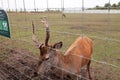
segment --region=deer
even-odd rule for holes
[[[40,51],[40,57],[39,57],[42,62],[43,62],[49,59],[51,56],[52,55],[54,54],[56,56],[54,56],[57,62],[57,65],[65,70],[67,70],[73,73],[78,74],[80,73],[80,69],[84,66],[86,65],[87,68],[86,69],[88,73],[89,78],[90,80],[92,79],[90,71],[91,58],[93,50],[93,43],[91,39],[86,36],[79,36],[67,50],[64,54],[60,51],[58,49],[62,48],[63,44],[63,42],[62,41],[52,44],[48,44],[49,38],[50,38],[50,34],[49,23],[46,17],[42,18],[41,22],[45,25],[46,29],[46,36],[45,41],[44,43],[40,43],[37,39],[34,33],[34,24],[33,27],[33,32],[32,39],[34,43],[35,47],[36,45],[37,47]],[[41,64],[38,64],[38,68],[39,66]]]

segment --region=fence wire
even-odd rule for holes
[[[106,36],[105,37],[101,37],[92,35],[86,35],[84,32],[86,31],[86,27],[84,27],[85,21],[88,22],[90,22],[89,20],[85,19],[85,13],[88,13],[86,9],[84,3],[85,5],[84,0],[82,0],[82,6],[79,8],[65,8],[65,5],[64,0],[61,0],[61,8],[49,8],[49,4],[48,0],[46,0],[46,7],[48,8],[45,8],[41,9],[37,8],[37,4],[36,0],[34,0],[34,9],[27,9],[26,6],[25,0],[21,1],[23,4],[23,8],[19,9],[17,8],[17,4],[16,0],[15,1],[15,10],[13,10],[10,8],[10,4],[9,0],[8,1],[8,9],[6,10],[13,12],[11,11],[15,12],[13,11],[19,12],[23,12],[25,16],[23,20],[18,20],[20,19],[16,20],[14,18],[14,21],[18,21],[22,23],[27,23],[27,21],[30,25],[32,20],[36,21],[40,21],[40,20],[35,18],[33,19],[27,19],[28,17],[27,13],[28,14],[30,12],[38,12],[38,14],[39,15],[40,15],[39,13],[44,12],[44,11],[48,12],[48,14],[46,14],[49,20],[50,18],[51,20],[51,17],[49,13],[50,10],[52,11],[53,10],[57,11],[57,10],[61,12],[61,17],[60,17],[61,22],[61,26],[67,26],[66,22],[65,22],[66,20],[64,14],[71,13],[82,13],[81,22],[82,28],[81,26],[82,33],[80,34],[81,33],[76,34],[78,33],[72,33],[68,31],[51,30],[49,31],[54,32],[60,34],[62,34],[64,37],[64,34],[72,36],[90,36],[88,37],[97,39],[101,40],[104,40],[105,42],[104,51],[102,52],[107,53],[107,48],[109,47],[107,47],[109,43],[109,41],[113,42],[117,42],[119,45],[120,41],[120,40],[115,38],[111,38],[109,37],[110,33],[110,28],[106,26],[110,26],[113,24],[110,24],[111,20],[110,17],[110,13],[113,13],[110,10],[110,6],[107,8],[109,9],[104,12],[108,14],[107,19],[108,17],[107,23],[106,23],[102,25],[106,25],[105,31],[104,32]],[[105,61],[99,61],[93,58],[92,57],[91,61],[104,65],[105,65],[115,68],[120,69],[120,66],[115,65],[107,62]],[[13,35],[13,39],[16,39],[16,37],[19,37],[19,40],[24,41],[32,45],[34,45],[31,42],[26,39],[22,39],[30,36],[31,36],[31,34],[27,34],[27,33],[25,35],[21,35],[22,33],[19,29],[19,35],[14,37]],[[65,69],[49,64],[47,65],[52,66],[62,70],[63,71],[70,73],[86,80],[90,80],[89,79],[81,75],[77,75],[68,71],[64,70]],[[16,51],[25,55],[31,57],[31,58],[36,60],[39,61],[39,59],[29,55],[27,55],[22,52],[16,50]],[[17,24],[16,28],[18,25],[20,29],[22,24],[20,25],[15,22],[12,22],[11,20],[11,24],[13,25]],[[28,32],[31,30],[27,27],[21,27],[24,28],[25,32]],[[0,65],[2,68],[15,77],[17,76],[10,73],[12,72],[10,72]],[[2,8],[5,8],[3,1],[4,0],[1,0],[1,4]],[[23,72],[19,72],[22,74],[30,79],[31,79],[31,77],[27,75],[26,76]],[[48,80],[52,80],[52,79],[44,75],[40,75],[42,76],[48,79]],[[87,59],[89,58],[87,58],[82,56],[74,55],[72,56],[75,56],[80,57],[81,59],[81,57]],[[45,29],[43,28],[39,29],[35,30],[37,31],[42,31]],[[12,66],[10,67],[14,68],[14,66],[9,64],[7,65]],[[4,76],[8,76],[2,71],[0,71],[2,73],[6,75]],[[50,26],[57,26],[59,25],[55,25],[53,24]],[[62,50],[59,51],[65,53],[65,51],[64,50],[60,51]],[[95,21],[94,22],[98,22],[102,23],[99,21]],[[55,22],[55,21],[57,22],[56,20],[52,20]],[[18,71],[20,71],[16,69],[16,68],[14,69]],[[110,0],[109,1],[108,3],[110,4]],[[118,21],[113,21],[116,22],[120,22]],[[29,69],[28,65],[27,68]],[[77,17],[73,18],[76,19],[76,18]],[[91,13],[93,12],[88,12]],[[94,21],[92,21],[90,21],[92,22]],[[10,49],[12,49],[11,47]],[[25,22],[22,22],[23,21]],[[91,30],[92,32],[92,29]]]
[[[49,63],[47,63],[48,66],[52,66],[63,71],[67,72],[80,78],[82,78],[86,80],[90,80],[88,78],[81,76],[83,75],[78,75],[69,71],[54,65],[52,65]],[[10,67],[13,68],[17,71],[31,80],[32,78],[29,76],[25,74],[19,70],[18,71],[17,67],[15,68],[15,66],[8,63],[4,63],[6,64]],[[30,57],[35,60],[39,61],[39,59],[37,59],[37,58],[27,54],[27,55],[23,52],[21,52],[17,50],[14,50],[17,52],[23,55],[25,55],[26,58],[26,56]],[[4,67],[1,65],[0,65],[2,68],[6,70],[6,72],[10,73],[11,75],[17,79],[17,75],[15,75],[8,70]],[[49,80],[54,80],[48,77],[49,76],[42,75],[40,75],[48,79]],[[32,69],[28,66],[23,66],[25,67],[26,67],[26,68],[31,70]],[[12,59],[9,60],[12,62],[14,62],[14,60]],[[7,74],[5,72],[1,71],[2,73]],[[7,48],[12,50],[14,48]],[[17,64],[20,64],[18,61]],[[23,65],[22,63],[21,65]],[[15,60],[15,62],[16,62],[16,61]]]
[[[102,61],[98,61],[92,58],[91,60],[90,58],[91,61],[105,65],[106,65],[116,68],[120,69],[120,67],[106,62]],[[47,65],[52,66],[56,68],[69,73],[77,76],[80,78],[82,78],[86,80],[90,80],[80,75],[77,75],[68,71],[63,69],[63,68],[58,67],[54,65],[49,64]],[[21,52],[17,50],[14,51],[18,52],[23,55],[31,57],[31,58],[36,60],[38,61],[40,60],[30,55],[27,55],[23,52]],[[79,58],[90,59],[83,56],[73,55],[74,56],[81,57]],[[19,70],[16,69],[16,67],[15,69],[13,65],[8,64],[6,64],[10,66],[19,72]],[[22,72],[20,72],[22,74],[27,77],[31,79],[32,78],[26,75]],[[49,79],[47,80],[53,80],[44,75],[41,76],[43,76],[47,78]],[[8,71],[10,70],[7,70],[10,74],[11,72]],[[26,67],[29,69],[30,69],[28,66]],[[13,59],[10,60],[13,61]],[[3,69],[5,69],[4,66]],[[16,75],[13,76],[16,77]],[[11,49],[13,48],[8,48]],[[62,50],[61,52],[63,52]],[[4,73],[3,71],[2,73]],[[18,62],[18,64],[19,64],[19,63]],[[1,67],[2,67],[2,66],[1,65]],[[13,74],[11,74],[11,75],[12,75]]]

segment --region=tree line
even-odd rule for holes
[[[93,8],[91,9],[120,9],[120,2],[116,3],[112,3],[114,4],[106,3],[105,2],[104,6],[101,6],[97,5]]]

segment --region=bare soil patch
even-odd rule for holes
[[[6,59],[0,62],[0,78],[4,80],[31,80],[31,79],[34,75],[35,71],[35,67],[37,63],[37,57],[33,55],[29,52],[27,50],[19,49],[14,49],[10,50],[9,48],[9,53]],[[33,59],[33,57],[36,57],[36,59]]]

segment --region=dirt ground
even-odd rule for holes
[[[36,67],[39,61],[38,57],[34,55],[27,50],[23,49],[13,48],[15,49],[4,49],[7,50],[9,54],[8,53],[7,58],[1,61],[0,62],[0,80],[63,80],[61,79],[66,80],[86,80],[88,79],[80,78],[76,77],[75,75],[69,74],[65,72],[64,73],[63,75],[62,72],[63,74],[62,70],[61,70],[58,68],[51,66],[46,65],[48,64],[50,60],[46,61],[45,62],[41,64],[42,74],[36,75]],[[82,71],[82,76],[86,78],[85,70]],[[65,75],[66,74],[68,75]]]
[[[31,55],[28,51],[21,49],[12,49],[14,50],[9,50],[10,53],[8,54],[8,58],[4,60],[1,62],[0,63],[0,78],[3,80],[32,80],[30,79],[34,76],[35,68],[37,62],[37,58],[35,59],[31,58],[36,56]]]

